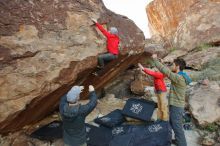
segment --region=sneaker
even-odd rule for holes
[[[103,69],[105,67],[101,66],[97,66],[98,69]]]
[[[172,139],[172,144],[177,145],[177,143],[175,139]]]
[[[184,124],[183,125],[184,130],[192,130],[192,124],[188,123]]]
[[[98,76],[98,73],[96,72],[91,73],[96,76]]]

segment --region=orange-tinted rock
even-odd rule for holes
[[[154,39],[158,41],[158,39],[164,41],[169,44],[168,48],[174,48],[189,51],[201,45],[206,44],[219,44],[220,40],[220,16],[219,18],[220,12],[219,10],[220,4],[219,0],[210,0],[206,1],[200,0],[186,0],[182,1],[178,0],[155,0],[147,6],[147,13],[149,20],[149,25]]]
[[[183,0],[185,1],[177,0],[155,0],[149,4],[146,9],[148,17],[149,23],[149,27],[152,34],[152,36],[158,36],[170,40],[168,39],[172,39],[173,34],[176,32],[177,28],[177,27],[184,16],[184,14],[192,5],[198,1],[199,0]]]

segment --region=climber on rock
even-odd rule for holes
[[[118,34],[118,29],[115,27],[110,27],[109,32],[103,28],[103,26],[97,22],[97,20],[93,18],[90,19],[95,23],[97,27],[103,34],[107,39],[107,51],[109,52],[99,55],[98,58],[98,64],[99,64],[98,68],[104,68],[105,64],[105,62],[108,62],[117,58],[119,53],[119,44],[120,40]]]

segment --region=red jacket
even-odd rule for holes
[[[144,72],[149,75],[154,77],[154,86],[156,91],[160,91],[164,92],[167,91],[165,81],[164,83],[164,79],[166,76],[160,72],[155,72],[146,68],[144,68]]]
[[[107,48],[108,52],[116,55],[119,54],[119,48],[118,50],[119,46],[119,37],[117,35],[113,34],[112,34],[104,29],[99,23],[96,23],[96,25],[101,32],[106,36],[107,40]]]

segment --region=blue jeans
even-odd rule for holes
[[[182,125],[183,117],[183,113],[184,109],[183,108],[170,105],[169,111],[170,113],[170,123],[173,130],[175,134],[175,138],[178,146],[187,146],[186,140]]]
[[[106,61],[107,62],[113,60],[117,58],[117,55],[116,55],[109,53],[104,53],[106,54],[102,54],[98,56],[98,62],[100,67],[104,67]]]

